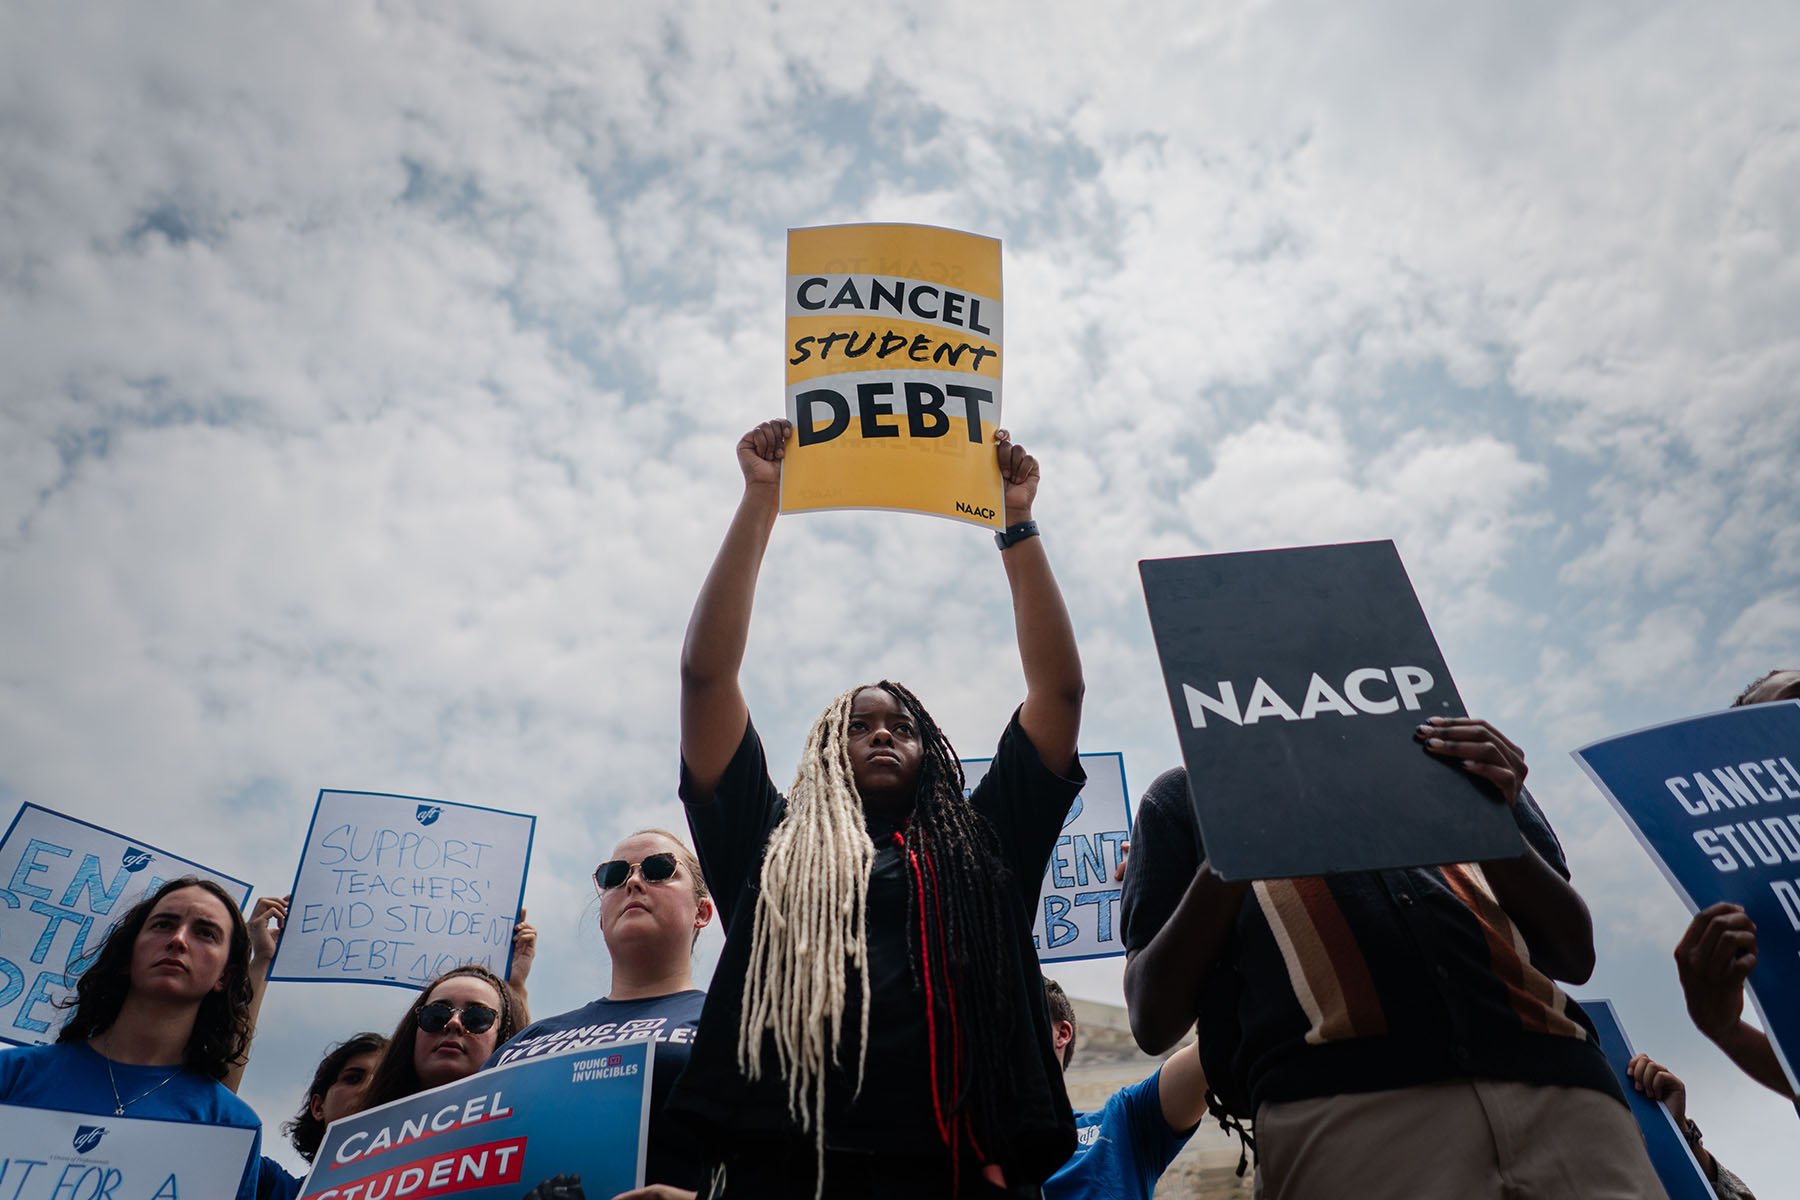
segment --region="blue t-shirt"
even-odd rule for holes
[[[260,1172],[256,1191],[257,1200],[294,1200],[299,1194],[304,1180],[292,1175],[272,1159],[263,1156],[260,1161]]]
[[[1043,1184],[1043,1200],[1150,1200],[1160,1176],[1194,1131],[1178,1134],[1170,1129],[1163,1114],[1159,1093],[1160,1070],[1148,1078],[1115,1092],[1098,1112],[1075,1112],[1078,1146],[1072,1157]]]
[[[113,1062],[109,1079],[107,1060],[84,1043],[61,1043],[0,1051],[0,1103],[111,1116],[115,1109],[114,1080],[118,1096],[131,1101],[125,1115],[133,1118],[170,1119],[254,1129],[256,1136],[237,1193],[238,1200],[255,1200],[260,1169],[260,1120],[251,1108],[219,1082],[185,1069],[171,1077],[168,1066],[142,1066]]]
[[[663,1118],[663,1110],[674,1081],[687,1064],[705,1000],[704,991],[690,990],[662,996],[620,1001],[598,999],[578,1009],[532,1023],[495,1051],[482,1069],[540,1056],[587,1051],[608,1043],[649,1038],[655,1041],[650,1124],[646,1151],[645,1182],[698,1190],[705,1180],[706,1166],[691,1138],[680,1137]]]

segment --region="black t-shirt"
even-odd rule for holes
[[[1585,1012],[1531,961],[1528,946],[1474,863],[1258,882],[1244,900],[1200,1002],[1200,1043],[1208,1078],[1247,1093],[1251,1105],[1418,1085],[1451,1078],[1478,1077],[1593,1088],[1623,1100]],[[1160,775],[1145,792],[1138,808],[1120,907],[1127,951],[1143,950],[1169,920],[1206,855],[1182,768]],[[1561,846],[1529,793],[1521,793],[1511,812],[1524,838],[1554,870],[1569,877]]]
[[[690,1122],[721,1160],[751,1144],[741,1135],[756,1132],[797,1133],[771,1037],[765,1040],[762,1078],[752,1082],[738,1070],[737,1041],[762,860],[769,837],[785,813],[785,803],[768,776],[763,746],[750,724],[713,795],[697,795],[683,763],[681,790],[695,845],[728,938],[709,991],[691,1062],[670,1101],[670,1114]],[[1014,716],[996,749],[994,762],[969,799],[992,826],[1009,873],[1010,962],[998,970],[982,966],[973,978],[1000,978],[1012,1010],[1025,1017],[1013,1026],[1011,1052],[1019,1065],[1021,1095],[1006,1098],[1006,1129],[978,1132],[984,1150],[1015,1182],[1038,1183],[1065,1160],[1074,1147],[1073,1119],[1053,1052],[1040,974],[1030,939],[1033,911],[1044,870],[1069,805],[1084,783],[1078,763],[1073,778],[1060,777],[1044,765]],[[871,819],[869,831],[877,850],[871,873],[866,921],[871,991],[870,1032],[861,1093],[853,1096],[857,1032],[860,1027],[860,984],[851,980],[838,1067],[827,1071],[826,1143],[834,1148],[932,1156],[949,1154],[937,1132],[931,1100],[925,998],[914,980],[906,943],[907,865],[893,834],[902,822]],[[940,997],[939,1029],[948,1028]]]
[[[664,1184],[697,1191],[704,1181],[704,1165],[692,1141],[671,1128],[662,1115],[675,1081],[687,1064],[705,1000],[705,992],[689,990],[662,996],[617,1001],[601,998],[577,1009],[532,1023],[495,1051],[482,1067],[486,1069],[540,1056],[582,1052],[610,1043],[650,1038],[655,1041],[650,1125],[646,1153],[646,1184]]]

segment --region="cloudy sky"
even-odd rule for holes
[[[1005,242],[1008,424],[1045,464],[1039,516],[1077,623],[1090,685],[1084,747],[1122,751],[1135,789],[1177,758],[1134,565],[1145,557],[1383,537],[1397,541],[1467,702],[1520,740],[1597,919],[1601,965],[1588,994],[1614,996],[1633,1038],[1688,1077],[1709,1143],[1766,1198],[1789,1188],[1793,1110],[1740,1078],[1685,1022],[1669,956],[1685,910],[1565,752],[1594,737],[1723,705],[1765,667],[1800,660],[1800,74],[1800,15],[1783,3],[1240,0],[1019,5],[85,4],[10,0],[0,16],[0,820],[29,800],[140,836],[283,891],[319,787],[390,791],[533,812],[541,818],[527,899],[543,940],[533,1006],[548,1014],[601,994],[608,978],[586,874],[626,830],[674,823],[676,655],[690,603],[738,493],[734,438],[780,408],[783,253],[787,227],[864,220],[941,223]],[[1021,691],[1003,576],[984,533],[924,517],[836,513],[783,519],[765,573],[745,688],[783,774],[812,715],[846,682],[888,674],[913,683],[967,755],[986,753]],[[398,1016],[399,991],[290,983],[272,992],[245,1094],[271,1124],[292,1107],[324,1043]],[[1071,972],[1078,993],[1118,1000],[1116,966]]]

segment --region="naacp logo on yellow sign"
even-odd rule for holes
[[[782,512],[847,508],[895,509],[933,514],[997,528],[1002,527],[1002,486],[992,443],[1001,418],[1001,244],[995,239],[935,227],[897,224],[861,224],[789,230],[786,299],[786,405],[795,429],[782,467]]]

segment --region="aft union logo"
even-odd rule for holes
[[[417,809],[415,815],[417,820],[421,825],[428,826],[436,822],[442,813],[442,807],[426,804],[420,804]]]
[[[132,873],[142,871],[152,861],[154,856],[147,851],[134,847],[128,847],[121,856],[121,863],[125,870]]]
[[[108,1131],[105,1127],[86,1125],[79,1125],[72,1139],[72,1147],[78,1154],[84,1154],[95,1148]]]

